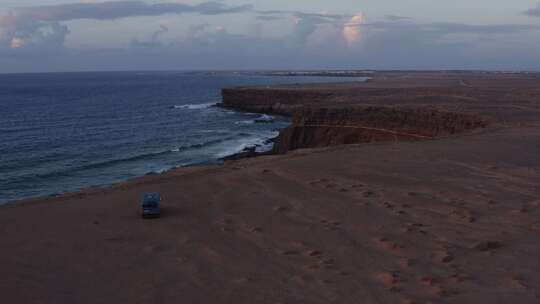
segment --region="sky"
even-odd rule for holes
[[[457,69],[505,70],[540,70],[540,0],[331,0],[223,0],[219,1],[185,0],[0,0],[0,73],[37,72],[146,70],[244,70],[265,69],[278,70],[337,69],[396,69],[419,70]]]

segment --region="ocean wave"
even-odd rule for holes
[[[151,171],[145,174],[145,176],[155,175],[159,175],[167,172],[176,168],[178,168],[178,166],[173,166],[171,167],[167,167]]]
[[[35,175],[35,177],[41,178],[56,177],[61,176],[68,175],[72,173],[94,169],[104,168],[113,166],[117,164],[137,161],[155,158],[156,157],[165,155],[171,153],[169,149],[165,151],[153,152],[124,157],[122,158],[107,160],[100,162],[91,163],[86,165],[79,166],[69,169],[65,170],[61,170],[39,174]]]
[[[255,124],[255,120],[243,120],[235,122],[236,125],[244,125]]]
[[[266,132],[263,134],[252,134],[248,136],[244,136],[240,138],[228,141],[223,144],[223,149],[216,154],[216,157],[220,158],[224,158],[241,152],[247,149],[251,148],[255,148],[255,151],[259,153],[266,152],[272,150],[274,145],[271,139],[277,137],[280,133],[276,131]]]
[[[273,123],[275,120],[276,119],[272,116],[265,114],[264,114],[259,117],[260,118],[255,119],[255,122],[258,123]]]
[[[245,125],[261,123],[274,123],[275,121],[275,117],[265,114],[263,114],[258,117],[254,119],[250,120],[243,120],[235,122],[235,124],[240,125]]]
[[[173,108],[176,109],[180,109],[195,110],[206,109],[214,106],[218,103],[216,102],[211,102],[213,103],[194,104],[178,105],[174,105]]]
[[[152,152],[129,156],[97,162],[65,169],[63,169],[36,174],[26,174],[15,177],[11,177],[7,182],[13,184],[33,180],[68,176],[71,174],[88,170],[111,167],[118,164],[148,160],[160,157],[173,153],[177,153],[183,151],[198,149],[222,143],[228,141],[233,140],[237,136],[230,136],[223,138],[190,145],[182,146],[160,151]],[[0,182],[4,179],[0,177]]]

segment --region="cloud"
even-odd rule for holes
[[[55,56],[49,55],[45,61],[42,56],[31,56],[15,59],[0,55],[0,65],[3,71],[39,71],[136,70],[259,69],[451,69],[540,69],[540,60],[536,50],[540,49],[540,41],[530,38],[535,33],[513,27],[513,32],[501,31],[498,25],[490,28],[466,25],[446,27],[442,24],[403,22],[396,24],[389,22],[367,22],[360,25],[361,43],[352,48],[347,47],[339,29],[331,24],[324,24],[310,36],[306,45],[299,45],[285,37],[268,37],[233,34],[224,29],[202,24],[191,28],[185,38],[166,43],[161,41],[149,47],[133,46],[115,49],[65,49]]]
[[[133,39],[131,42],[131,46],[134,47],[158,47],[162,46],[162,44],[159,40],[160,37],[165,34],[169,31],[168,27],[162,24],[160,24],[160,28],[152,33],[150,41],[140,41],[137,39]]]
[[[236,13],[253,10],[252,5],[229,6],[219,2],[206,2],[195,5],[171,2],[167,3],[157,3],[151,4],[136,0],[126,0],[124,1],[116,1],[93,3],[77,3],[16,8],[10,13],[0,17],[0,47],[19,48],[31,46],[62,46],[70,30],[60,22],[85,19],[100,20],[112,20],[120,18],[147,16],[159,16],[167,14],[179,14],[196,13],[204,15],[212,15]]]
[[[304,45],[309,41],[319,41],[325,37],[329,37],[333,40],[340,39],[351,45],[359,41],[360,37],[360,30],[359,26],[363,21],[363,13],[358,13],[357,15],[339,14],[333,14],[326,12],[312,13],[297,11],[292,11],[275,10],[271,11],[255,11],[260,15],[256,18],[261,21],[270,21],[283,20],[291,17],[294,21],[294,25],[289,39],[300,45]],[[333,32],[334,37],[330,37]]]
[[[309,13],[296,11],[292,13],[297,17],[302,18],[318,18],[321,20],[325,20],[326,22],[343,20],[351,17],[350,15],[336,14],[331,14],[327,12],[317,13]]]
[[[321,19],[317,18],[295,18],[293,31],[292,32],[292,36],[293,40],[301,44],[304,44],[312,34],[316,31],[319,24],[323,23]]]
[[[347,20],[353,17],[353,15],[341,14],[331,14],[327,12],[313,13],[297,11],[275,10],[269,10],[265,11],[253,11],[259,15],[256,19],[265,20],[278,20],[287,18],[292,16],[297,18],[304,19],[309,19],[318,20],[322,23],[337,22],[342,22],[343,20]]]
[[[68,27],[57,22],[29,21],[25,23],[21,23],[16,26],[10,26],[2,27],[3,31],[0,31],[0,48],[5,47],[13,49],[20,49],[32,47],[47,48],[56,48],[59,46],[63,45],[66,37],[70,32]]]
[[[540,42],[530,38],[540,31],[540,26],[536,25],[505,24],[483,25],[475,25],[458,23],[438,22],[427,23],[408,21],[376,21],[361,24],[362,36],[362,42],[355,50],[357,54],[356,63],[380,68],[427,69],[494,69],[498,68],[507,69],[528,69],[540,67],[540,59],[536,51],[540,46]],[[345,61],[354,61],[351,57]]]
[[[25,7],[16,9],[16,18],[24,20],[57,21],[66,21],[82,19],[107,20],[138,16],[158,16],[166,14],[173,14],[196,13],[207,15],[214,15],[243,12],[252,10],[254,6],[250,5],[231,6],[218,2],[206,2],[195,5],[171,2],[149,4],[139,0],[125,0],[123,1],[116,1],[92,3],[77,3],[43,6]]]
[[[262,15],[255,18],[258,20],[264,21],[268,21],[281,20],[285,18],[278,16],[272,16]]]
[[[160,29],[156,31],[152,34],[152,42],[157,42],[160,36],[161,36],[169,31],[169,28],[166,26],[162,24],[160,25]]]
[[[413,18],[403,16],[391,15],[385,15],[384,18],[390,21],[399,21],[406,20],[410,20]]]
[[[310,13],[297,11],[258,11],[248,6],[230,7],[222,4],[202,5],[191,5],[171,3],[169,9],[162,9],[166,3],[148,4],[138,1],[117,1],[104,3],[86,3],[81,11],[74,11],[71,5],[58,5],[51,8],[35,7],[27,9],[18,9],[0,18],[0,65],[3,71],[98,70],[233,69],[266,69],[351,68],[408,69],[497,68],[540,68],[540,59],[536,50],[540,49],[540,40],[533,39],[540,30],[540,25],[506,24],[482,25],[441,22],[424,22],[400,16],[386,16],[366,19],[362,14],[334,14],[327,12]],[[167,14],[199,13],[208,15],[245,11],[256,17],[258,26],[270,28],[277,24],[280,30],[289,27],[290,31],[283,31],[281,36],[270,35],[265,36],[256,31],[250,32],[256,27],[251,24],[243,34],[229,32],[223,23],[218,27],[207,24],[193,25],[184,33],[175,33],[175,23],[161,22],[159,27],[150,30],[145,38],[134,39],[126,47],[110,48],[86,48],[74,49],[62,46],[69,30],[65,22],[81,18],[104,20],[136,16],[153,16]]]
[[[525,11],[524,14],[531,17],[540,17],[540,1],[535,8],[532,8]]]
[[[473,25],[460,23],[440,22],[425,23],[407,22],[394,22],[378,21],[380,22],[365,23],[360,25],[360,27],[387,31],[390,30],[414,30],[415,32],[438,36],[442,35],[460,33],[489,34],[509,34],[534,30],[539,30],[540,26],[536,25],[520,24],[505,24],[483,25]]]
[[[364,17],[362,13],[359,13],[351,18],[349,22],[344,25],[343,30],[343,36],[347,42],[350,46],[355,44],[359,42],[361,37],[361,33],[360,28],[364,21]]]

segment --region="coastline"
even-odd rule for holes
[[[352,140],[342,139],[332,143],[322,137],[307,145],[296,145],[292,142],[284,142],[285,148],[279,146],[284,137],[291,137],[291,129],[303,128],[317,109],[328,111],[334,110],[352,112],[358,109],[384,109],[388,108],[402,110],[429,108],[425,104],[419,104],[413,99],[412,105],[394,100],[376,100],[377,104],[370,102],[349,102],[357,93],[364,98],[379,94],[381,90],[397,90],[398,95],[406,91],[408,95],[423,94],[426,89],[445,90],[449,87],[463,87],[463,78],[500,78],[504,80],[508,78],[540,78],[540,73],[511,73],[507,74],[476,72],[438,72],[420,71],[411,73],[400,71],[376,72],[371,70],[367,75],[364,70],[358,74],[338,76],[324,73],[311,76],[355,77],[367,79],[365,81],[297,84],[223,88],[221,102],[212,103],[210,107],[217,107],[232,111],[286,117],[292,119],[289,127],[280,130],[276,137],[266,139],[266,143],[273,142],[273,149],[262,152],[255,151],[256,146],[249,146],[238,152],[216,159],[224,163],[202,163],[172,168],[159,172],[149,172],[143,175],[101,186],[90,186],[74,191],[70,191],[43,196],[29,197],[2,203],[0,207],[15,204],[75,197],[82,193],[97,193],[152,176],[160,176],[190,168],[223,166],[226,162],[265,156],[282,155],[292,150],[300,148],[314,148],[385,141],[418,140],[434,139],[440,136],[431,134],[422,138],[415,137],[417,130],[413,131],[413,136],[396,136],[394,130],[381,128],[372,129],[363,122],[362,126],[368,129],[367,133]],[[490,113],[486,111],[475,111],[469,118],[479,125],[448,133],[443,132],[442,136],[470,132],[477,128],[498,127],[503,120],[506,124],[509,119],[500,117],[500,113]],[[340,128],[344,119],[349,121],[355,118],[342,116],[338,122],[331,121],[330,130],[338,126],[337,133],[349,132],[347,126]],[[457,113],[469,112],[464,108],[456,110],[448,107],[436,107],[436,111],[459,112]],[[355,88],[361,88],[361,92],[350,92]],[[318,116],[314,119],[322,121],[326,118]],[[322,132],[327,133],[329,128],[323,128]],[[389,137],[385,131],[392,132]],[[331,137],[339,136],[334,132]],[[293,76],[306,76],[302,74]],[[422,85],[417,85],[422,80]],[[279,76],[279,74],[267,74]],[[352,125],[358,125],[357,121]]]
[[[313,99],[301,109],[260,94],[272,103],[254,106],[295,110],[291,127],[284,131],[288,153],[227,161],[222,165],[180,168],[159,174],[137,178],[105,188],[90,189],[57,197],[30,199],[0,206],[0,268],[5,273],[0,279],[0,290],[8,302],[86,303],[111,302],[147,303],[157,298],[163,301],[254,303],[357,303],[359,299],[366,303],[452,303],[505,302],[536,303],[540,297],[540,266],[536,261],[540,251],[537,241],[540,227],[540,163],[540,102],[537,75],[381,74],[368,84],[307,85],[293,88],[293,97],[305,90]],[[163,219],[142,221],[138,210],[143,192],[160,192],[163,197]],[[381,136],[374,128],[389,130],[435,132],[435,141]],[[305,130],[314,118],[340,127],[336,142],[327,141],[328,126],[318,126],[315,132]],[[371,129],[351,138],[344,127],[353,123]],[[480,117],[490,124],[469,129],[476,122],[458,117]],[[382,126],[364,125],[380,115],[387,118]],[[292,87],[275,87],[278,96]],[[390,115],[389,108],[408,115]],[[438,129],[441,116],[449,123]],[[341,134],[347,134],[348,145],[343,145]],[[463,79],[472,87],[460,86]],[[457,112],[466,116],[442,115]]]

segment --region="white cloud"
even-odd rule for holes
[[[11,48],[16,49],[23,47],[25,45],[25,41],[23,39],[15,37],[11,40],[10,45]]]
[[[350,21],[344,25],[343,30],[343,35],[349,46],[351,46],[359,42],[361,38],[361,33],[360,28],[362,24],[364,21],[364,17],[362,13],[359,13],[350,19]]]

